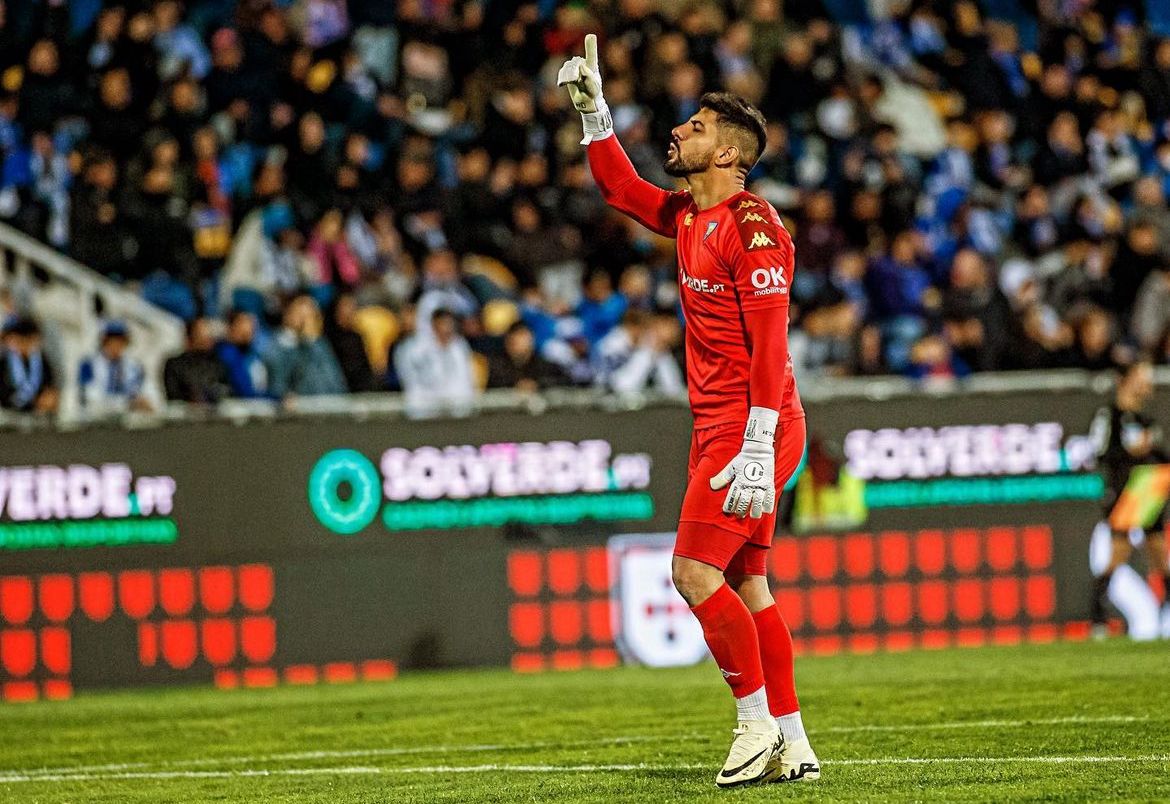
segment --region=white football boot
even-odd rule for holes
[[[782,746],[782,738],[774,720],[769,718],[760,720],[741,720],[733,731],[735,736],[727,758],[722,769],[716,777],[716,784],[723,789],[760,781],[764,778],[770,761],[774,756],[779,754]]]
[[[792,782],[817,780],[820,776],[820,765],[808,739],[802,738],[782,745],[768,765],[764,777],[769,782]]]

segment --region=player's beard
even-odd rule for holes
[[[684,157],[681,148],[676,146],[674,156],[668,156],[663,165],[664,170],[669,176],[681,178],[705,171],[709,166],[714,152],[696,156]]]

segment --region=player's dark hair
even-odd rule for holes
[[[700,100],[700,108],[707,108],[714,112],[721,131],[727,130],[732,136],[734,143],[740,152],[739,166],[746,171],[750,171],[765,149],[767,137],[765,117],[757,108],[739,95],[729,92],[711,92],[703,95]]]

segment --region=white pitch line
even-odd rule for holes
[[[278,776],[429,774],[503,772],[534,773],[579,773],[682,770],[706,768],[702,765],[598,764],[574,765],[513,765],[492,763],[470,766],[453,766],[443,765],[412,767],[392,767],[362,766],[307,768],[252,769],[215,771],[171,771],[127,772],[100,774],[81,773],[46,775],[12,775],[0,776],[0,784],[27,782],[59,782],[114,780],[154,780],[242,778]]]
[[[148,768],[174,768],[238,764],[253,765],[274,762],[332,759],[348,759],[427,754],[500,752],[524,750],[590,748],[650,742],[684,741],[705,739],[708,735],[694,734],[673,735],[634,735],[573,742],[541,742],[514,744],[443,745],[293,752],[261,755],[192,758],[188,759],[59,767],[55,768],[0,769],[0,777],[7,775],[56,775],[97,772],[133,771]]]
[[[1130,723],[1148,721],[1149,717],[1121,716],[1070,716],[1066,717],[1039,719],[962,721],[917,724],[898,724],[864,725],[829,727],[816,729],[816,733],[842,733],[887,732],[975,728],[1017,728],[1044,725]]]
[[[573,742],[541,742],[522,744],[443,745],[293,752],[262,755],[192,758],[188,759],[24,769],[0,769],[0,775],[39,776],[47,777],[83,773],[127,772],[153,768],[185,768],[222,765],[257,765],[274,762],[385,757],[427,754],[529,751],[546,749],[589,748],[653,742],[701,741],[711,739],[711,735],[692,733],[672,735],[634,735]],[[896,724],[825,727],[817,729],[817,733],[908,732],[929,729],[998,728],[1018,728],[1044,725],[1130,723],[1148,721],[1147,717],[1123,716],[1070,716],[1042,719],[961,721],[919,724]]]
[[[1085,764],[1108,763],[1170,763],[1170,754],[1162,755],[1118,756],[1030,756],[1004,757],[978,757],[974,756],[958,757],[886,758],[864,758],[831,760],[824,763],[834,765],[859,765],[868,766],[888,764],[920,764],[924,765],[941,764],[990,763]]]
[[[49,776],[23,775],[0,776],[0,784],[154,780],[287,777],[330,775],[372,775],[498,773],[528,773],[537,774],[704,770],[708,765],[686,764],[664,765],[643,764],[517,765],[495,763],[470,766],[452,766],[444,765],[409,767],[348,766],[342,767],[258,769],[219,771],[176,771],[62,774]],[[901,757],[829,760],[825,764],[830,766],[921,765],[956,764],[1034,764],[1170,763],[1170,755],[1145,755],[1141,756],[1029,756],[1007,757]]]

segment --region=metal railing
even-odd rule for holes
[[[34,315],[45,331],[46,352],[58,373],[61,396],[57,424],[66,427],[78,424],[82,418],[76,376],[81,359],[97,351],[99,335],[103,320],[118,319],[127,324],[131,339],[130,354],[143,362],[147,377],[146,396],[161,407],[162,395],[157,383],[165,359],[183,348],[184,339],[183,324],[179,318],[148,303],[138,295],[8,225],[0,223],[0,288],[9,288],[19,308]],[[26,418],[8,416],[9,423]]]
[[[131,412],[99,419],[63,420],[0,411],[0,429],[17,430],[77,429],[85,427],[153,428],[175,423],[224,422],[243,424],[293,418],[345,418],[355,420],[399,419],[420,418],[409,411],[402,393],[369,393],[340,396],[298,397],[283,404],[274,401],[230,399],[212,407],[171,403],[156,413]],[[1111,372],[1095,373],[1078,370],[988,373],[953,382],[925,384],[898,377],[858,378],[812,378],[800,381],[801,398],[810,403],[849,398],[881,402],[926,395],[937,398],[1007,395],[1028,392],[1091,391],[1104,394],[1112,387],[1115,377]],[[616,394],[594,389],[553,389],[537,394],[498,389],[486,391],[477,398],[473,410],[459,413],[439,411],[426,418],[456,418],[504,412],[517,412],[537,415],[552,410],[570,410],[615,412],[658,406],[686,406],[686,396],[653,393]],[[1170,389],[1170,367],[1159,367],[1154,373],[1157,386]]]

